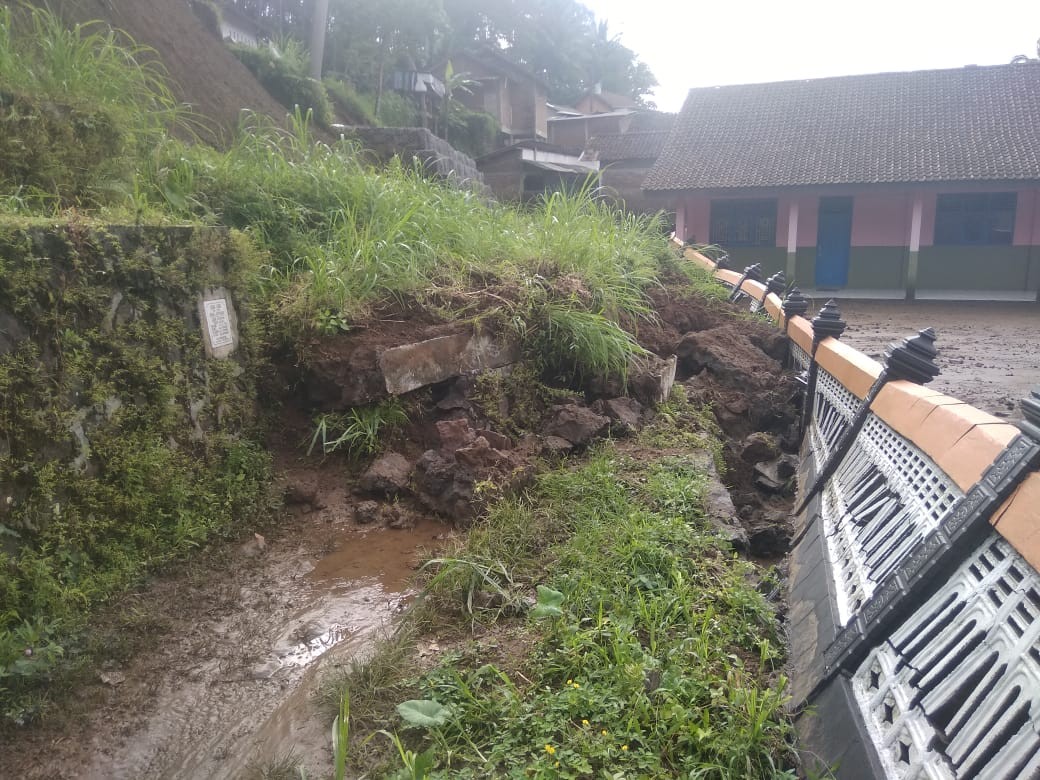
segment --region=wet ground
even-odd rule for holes
[[[1034,388],[1040,388],[1040,303],[914,302],[846,300],[837,302],[848,327],[842,340],[880,361],[887,345],[924,327],[933,327],[937,333],[938,363],[942,372],[931,384],[935,388],[997,416],[1020,420],[1018,402]]]
[[[228,548],[218,569],[212,560],[155,584],[141,599],[138,607],[154,611],[163,636],[151,652],[141,653],[124,666],[100,669],[96,683],[80,691],[69,709],[81,712],[22,735],[4,750],[2,777],[102,779],[119,778],[222,778],[259,777],[258,768],[294,752],[311,777],[325,777],[330,769],[329,715],[320,713],[313,694],[325,668],[346,663],[367,648],[412,596],[408,586],[422,549],[436,549],[449,531],[442,523],[420,518],[413,529],[354,525],[345,486],[318,492],[321,509],[299,513],[262,544],[257,539]],[[344,484],[341,471],[328,464],[317,470],[326,485]]]

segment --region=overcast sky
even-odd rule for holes
[[[600,18],[608,21],[611,35],[617,35],[648,64],[660,83],[653,98],[661,110],[679,111],[690,87],[810,78],[839,75],[1008,63],[1018,53],[1035,57],[1040,28],[1040,0],[871,0],[855,3],[839,0],[670,0],[580,0]]]

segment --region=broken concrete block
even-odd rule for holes
[[[467,332],[459,333],[387,349],[380,355],[379,364],[384,376],[387,392],[393,395],[398,395],[469,372],[497,368],[516,362],[520,355],[519,345],[515,342],[498,338],[487,334]]]

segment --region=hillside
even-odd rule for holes
[[[96,20],[125,31],[139,43],[154,49],[167,70],[176,96],[210,121],[197,130],[204,140],[220,143],[233,133],[238,124],[241,110],[248,109],[280,119],[287,112],[260,84],[246,68],[201,23],[185,0],[30,0],[30,4],[51,8],[70,23],[85,23]]]

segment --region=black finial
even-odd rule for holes
[[[771,293],[780,296],[782,295],[786,288],[786,280],[784,272],[781,270],[768,278],[766,283],[767,289],[767,294]]]
[[[785,319],[789,319],[796,315],[803,315],[808,311],[809,305],[808,301],[801,292],[799,288],[795,286],[790,291],[782,304],[782,309]]]
[[[1017,424],[1024,432],[1035,440],[1040,442],[1040,386],[1029,393],[1031,394],[1021,401],[1021,407],[1024,420]]]
[[[840,310],[832,298],[822,307],[812,321],[814,340],[818,343],[827,337],[840,338],[847,326],[841,318]]]
[[[715,262],[715,266],[717,270],[723,270],[729,268],[728,264],[729,258],[728,254],[724,253],[717,258]]]
[[[919,331],[918,335],[890,345],[885,352],[886,369],[891,379],[905,379],[918,384],[926,384],[941,372],[935,361],[937,351],[934,345],[936,335],[931,327]]]
[[[760,282],[762,281],[761,268],[761,263],[756,263],[746,267],[744,270],[744,275],[745,279]]]

